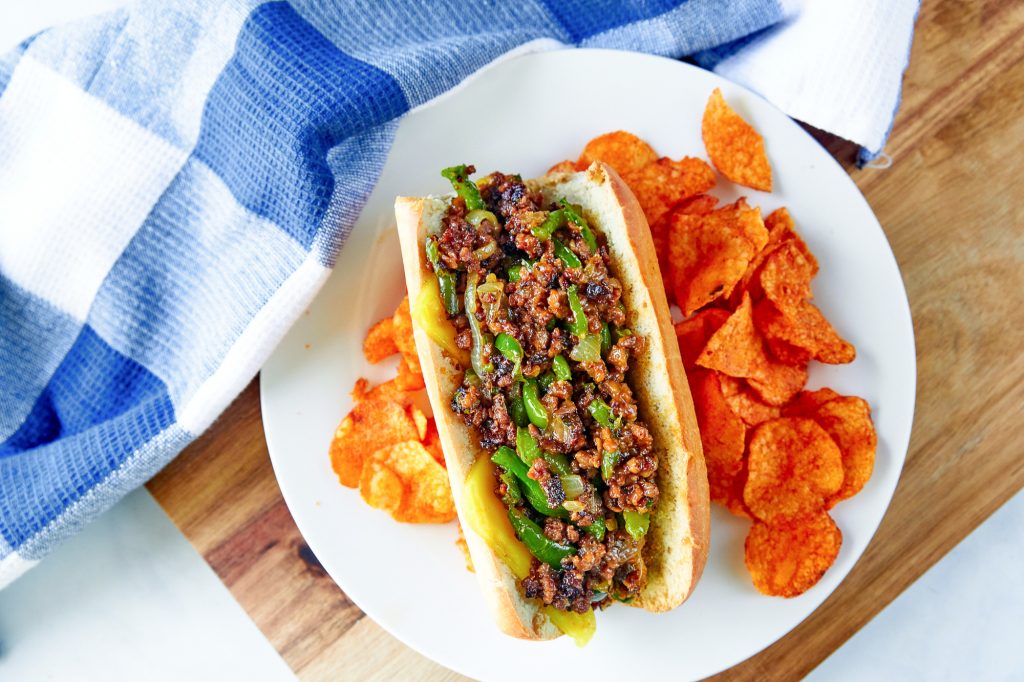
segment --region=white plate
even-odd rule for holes
[[[379,182],[358,221],[333,274],[309,312],[295,326],[262,370],[261,391],[264,425],[275,472],[295,522],[330,575],[369,616],[410,647],[448,667],[481,680],[521,680],[524,672],[611,680],[631,673],[631,656],[609,656],[604,651],[640,652],[645,678],[696,679],[721,671],[760,651],[800,623],[836,588],[864,551],[888,506],[904,461],[912,423],[916,367],[912,323],[900,273],[882,230],[861,194],[840,166],[799,126],[761,98],[706,71],[675,61],[632,53],[592,50],[537,53],[503,62],[434,105],[404,118]],[[844,540],[837,562],[814,588],[796,599],[765,598],[754,590],[742,560],[747,523],[715,507],[712,516],[712,546],[705,573],[691,600],[672,613],[657,616],[629,608],[611,608],[598,615],[598,632],[588,648],[579,651],[567,637],[544,643],[522,642],[500,635],[486,614],[474,577],[465,570],[453,527],[401,525],[363,503],[357,492],[338,485],[326,455],[334,427],[351,406],[348,392],[359,375],[376,382],[394,375],[394,363],[371,368],[362,357],[361,344],[368,326],[392,312],[404,293],[398,241],[393,229],[393,197],[449,191],[438,170],[454,163],[474,163],[482,172],[497,169],[535,177],[559,159],[575,158],[587,140],[603,132],[624,128],[649,141],[659,154],[705,156],[699,127],[705,102],[715,86],[765,137],[777,190],[767,195],[721,182],[715,193],[728,201],[743,193],[766,212],[786,204],[822,267],[814,283],[815,300],[842,335],[857,345],[857,360],[843,367],[812,365],[810,384],[865,397],[871,404],[879,438],[876,470],[862,493],[833,511]]]

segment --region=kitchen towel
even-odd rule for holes
[[[0,58],[0,587],[10,582],[68,536],[159,470],[211,423],[252,377],[325,280],[384,162],[399,116],[454,87],[493,61],[528,50],[586,46],[636,50],[672,57],[694,56],[718,68],[741,62],[749,49],[777,55],[776,35],[800,24],[793,0],[524,0],[514,3],[397,0],[382,3],[236,0],[144,0],[115,11],[43,31]],[[846,77],[877,86],[872,120],[882,133],[856,141],[881,144],[895,109],[913,18],[900,37],[903,60],[879,61],[868,80],[849,62]],[[801,82],[802,63],[792,62],[775,80]],[[853,36],[856,44],[871,44],[872,36]],[[825,102],[815,109],[835,114]]]

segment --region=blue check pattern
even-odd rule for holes
[[[514,49],[585,46],[627,49],[677,57],[728,46],[783,19],[784,9],[778,0],[522,0],[513,3],[395,0],[386,3],[234,0],[143,1],[128,8],[42,32],[0,58],[0,588],[11,581],[67,537],[159,470],[210,424],[249,380],[325,279],[383,165],[398,119]],[[99,144],[97,153],[75,153],[79,141]]]

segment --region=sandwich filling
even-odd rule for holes
[[[426,239],[426,259],[437,279],[445,313],[456,330],[455,343],[471,359],[449,403],[496,465],[494,492],[506,506],[513,531],[534,557],[529,575],[521,583],[524,595],[561,610],[582,613],[613,601],[631,601],[647,583],[643,550],[651,514],[658,502],[657,459],[651,434],[638,410],[628,377],[631,359],[644,352],[646,340],[628,329],[620,282],[612,275],[606,239],[580,208],[564,200],[548,203],[518,176],[495,173],[473,183],[474,166],[458,166],[442,171],[457,190],[443,217],[440,231]]]

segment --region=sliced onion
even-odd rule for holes
[[[473,251],[475,257],[479,260],[484,260],[494,255],[497,251],[497,242],[492,239],[483,246]]]
[[[469,212],[466,216],[466,221],[475,228],[485,219],[490,221],[494,226],[498,226],[499,224],[497,217],[490,211],[478,209]]]
[[[568,443],[570,435],[569,430],[561,416],[557,414],[552,414],[549,424],[548,431],[551,436],[556,440],[562,443]]]
[[[576,500],[566,500],[562,505],[567,511],[574,512],[578,512],[583,511],[585,507],[583,503]]]
[[[586,486],[581,476],[574,474],[560,477],[563,489],[566,495],[569,500],[575,500],[586,491]]]
[[[601,342],[600,335],[594,334],[588,334],[582,338],[570,352],[570,358],[577,362],[592,362],[601,359]]]

